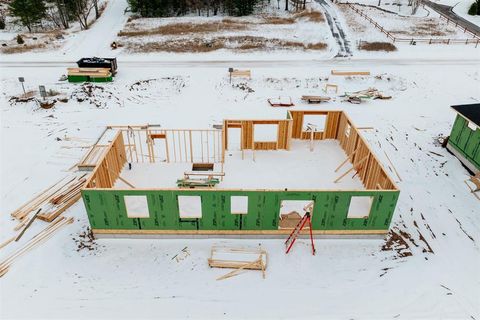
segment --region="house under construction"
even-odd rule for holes
[[[94,235],[126,236],[131,235],[212,235],[233,236],[250,235],[269,236],[288,235],[302,216],[311,213],[313,234],[366,235],[380,235],[388,232],[399,194],[398,189],[349,117],[342,111],[287,111],[287,118],[270,120],[248,119],[224,120],[222,125],[209,129],[166,129],[156,126],[109,126],[95,145],[81,161],[80,169],[92,172],[81,192]]]

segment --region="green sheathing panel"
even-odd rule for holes
[[[480,147],[480,128],[477,128],[470,136],[470,138],[465,149],[466,156],[473,160]]]
[[[92,229],[122,229],[133,230],[137,229],[152,230],[278,230],[280,205],[282,200],[314,200],[314,209],[312,215],[312,226],[314,230],[388,230],[399,195],[399,191],[320,191],[316,192],[298,191],[255,191],[197,190],[89,190],[82,190],[82,195]],[[179,195],[186,196],[201,196],[202,202],[202,218],[196,219],[180,219],[177,199]],[[143,195],[147,197],[150,218],[128,218],[123,197],[127,195]],[[347,218],[351,196],[369,196],[373,197],[372,207],[368,218]],[[231,214],[230,201],[230,196],[248,196],[248,214]]]
[[[450,142],[457,146],[461,134],[464,127],[466,127],[466,120],[462,117],[458,114],[453,125],[449,140],[449,142]]]
[[[468,128],[468,122],[464,118],[458,115],[454,123],[451,134],[449,140],[449,144],[453,147],[465,158],[470,162],[477,168],[480,169],[480,128],[478,128],[474,131]]]
[[[99,83],[102,82],[112,82],[113,80],[114,79],[110,76],[111,77],[90,77],[90,81],[93,82]]]
[[[75,76],[69,75],[68,77],[68,81],[71,82],[75,83],[76,82],[84,82],[89,80],[89,77],[87,76]]]

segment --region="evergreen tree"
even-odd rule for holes
[[[11,14],[17,17],[23,26],[25,26],[31,33],[33,27],[41,21],[46,15],[46,8],[45,4],[43,0],[12,0],[9,7]]]

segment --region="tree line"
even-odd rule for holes
[[[101,9],[97,0],[11,0],[8,6],[9,13],[13,16],[17,18],[17,21],[31,32],[35,29],[45,29],[45,24],[61,29],[66,29],[70,28],[70,24],[75,21],[79,22],[81,29],[88,29],[90,24],[89,16],[94,12],[95,20],[99,18],[101,13]]]
[[[252,14],[257,6],[262,5],[270,0],[128,0],[132,12],[136,13],[143,17],[159,17],[180,16],[193,13],[206,16],[215,15],[220,13],[235,16],[243,16]]]

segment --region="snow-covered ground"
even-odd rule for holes
[[[469,21],[478,25],[480,25],[480,15],[477,15],[473,16],[468,14],[468,11],[470,7],[474,1],[470,0],[435,0],[432,2],[437,2],[441,4],[447,5],[453,7],[453,12],[460,16],[461,17]]]
[[[83,236],[89,224],[81,200],[63,214],[75,218],[75,222],[18,260],[0,280],[0,318],[151,318],[238,319],[242,318],[335,319],[480,319],[480,236],[480,203],[463,184],[468,175],[457,159],[436,143],[438,135],[448,135],[455,116],[449,105],[479,102],[480,62],[477,49],[470,46],[401,46],[399,51],[391,54],[354,52],[352,59],[321,60],[313,53],[252,53],[241,55],[224,52],[183,55],[161,54],[119,56],[119,72],[113,83],[95,85],[89,98],[89,87],[57,81],[72,63],[83,55],[117,55],[107,45],[124,26],[126,0],[114,0],[86,36],[78,33],[61,51],[0,56],[0,243],[11,236],[16,223],[8,214],[35,194],[65,175],[109,124],[160,124],[165,128],[208,128],[226,118],[285,118],[286,109],[269,107],[266,98],[291,96],[298,109],[345,110],[358,127],[375,127],[363,133],[402,191],[390,230],[406,241],[403,245],[392,237],[386,239],[316,239],[317,256],[311,256],[308,240],[299,240],[290,254],[284,255],[283,239],[105,239],[89,242]],[[208,268],[207,259],[213,244],[256,247],[259,243],[270,253],[266,280],[255,270],[221,282],[214,280],[226,270]],[[302,104],[300,95],[321,94],[326,82],[339,85],[339,93],[375,87],[394,98],[386,101],[375,100],[358,105],[348,104],[334,94],[332,101],[319,106]],[[68,101],[48,110],[41,109],[34,103],[11,103],[9,97],[23,93],[18,76],[25,76],[26,91],[37,90],[40,84],[70,97]],[[0,261],[47,224],[37,220],[20,241],[1,249]],[[331,69],[370,70],[373,76],[348,78],[329,75]],[[229,85],[227,68],[252,69],[252,81],[237,79]],[[178,261],[172,258],[186,247],[190,255]],[[391,158],[401,177],[400,181],[389,164],[384,152]]]
[[[50,110],[39,109],[33,104],[10,105],[6,100],[11,95],[22,92],[16,77],[25,73],[25,68],[2,68],[2,192],[2,209],[1,240],[9,237],[16,222],[10,221],[8,214],[30,196],[56,180],[82,156],[86,149],[78,148],[93,143],[106,124],[129,124],[158,123],[165,127],[206,128],[224,118],[285,117],[285,110],[268,107],[266,98],[280,94],[292,96],[299,109],[320,107],[304,105],[299,100],[300,95],[319,93],[324,82],[338,83],[342,92],[374,86],[394,97],[389,101],[373,101],[360,105],[352,105],[336,99],[320,108],[346,110],[358,126],[374,126],[375,131],[365,131],[365,135],[384,164],[388,166],[383,150],[389,154],[403,180],[397,183],[402,192],[391,228],[410,234],[410,257],[399,257],[395,252],[379,250],[385,240],[317,240],[317,256],[310,256],[308,242],[301,241],[291,255],[284,256],[281,240],[161,240],[96,240],[97,249],[76,251],[76,241],[88,225],[83,205],[80,201],[65,214],[77,218],[74,224],[18,261],[1,280],[1,311],[3,317],[31,316],[40,317],[150,317],[154,308],[159,308],[166,317],[218,318],[273,317],[384,319],[389,318],[459,318],[478,317],[479,281],[477,271],[480,266],[478,239],[480,218],[478,201],[469,193],[463,181],[468,175],[456,158],[434,143],[435,136],[449,134],[454,115],[449,106],[453,104],[479,102],[475,93],[479,83],[478,64],[462,65],[434,64],[430,65],[413,65],[378,64],[369,68],[374,76],[351,79],[329,76],[330,68],[314,63],[309,67],[256,66],[253,70],[253,80],[247,83],[255,92],[248,93],[228,83],[226,67],[201,67],[199,63],[188,67],[122,67],[114,83],[103,85],[105,92],[97,91],[99,106],[73,99]],[[270,257],[266,281],[254,272],[221,282],[213,280],[224,271],[207,268],[206,261],[211,245],[220,243],[255,246],[259,243],[268,250]],[[65,69],[56,67],[40,68],[31,67],[27,80],[27,90],[39,84],[72,94],[81,85],[57,84],[57,78]],[[164,78],[146,91],[134,93],[127,89],[137,80]],[[187,245],[191,255],[179,263],[170,258]],[[422,252],[427,247],[420,235],[426,240],[434,253]],[[2,250],[2,256],[13,250],[16,244]],[[360,68],[352,64],[341,68],[347,69]],[[133,299],[137,308],[126,307]],[[57,301],[55,309],[46,301]],[[289,304],[278,304],[287,297]]]

